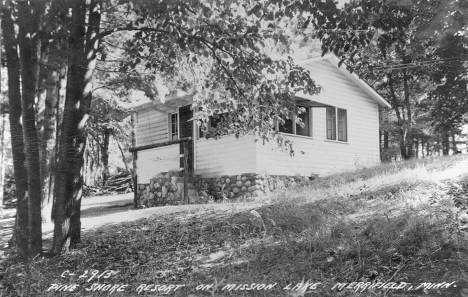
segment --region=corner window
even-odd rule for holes
[[[214,131],[218,126],[219,123],[226,121],[225,117],[227,117],[227,113],[223,113],[213,116],[209,116],[208,120],[206,124],[206,129],[204,133],[201,126],[199,128],[199,138],[203,138],[203,137],[207,138],[211,138],[216,136],[227,135],[227,131],[218,131],[215,135]]]
[[[346,142],[348,141],[347,134],[347,112],[346,110],[333,107],[326,107],[326,138],[329,140],[336,140]]]
[[[340,109],[338,109],[338,140],[341,141],[347,141],[347,114],[346,110]]]
[[[178,118],[178,114],[176,113],[172,113],[174,114],[169,114],[169,140],[175,140],[179,139]]]
[[[283,125],[279,124],[278,130],[279,132],[298,135],[307,136],[311,137],[312,135],[312,127],[311,108],[308,107],[298,106],[304,108],[305,110],[304,112],[298,115],[298,116],[302,121],[304,123],[304,127],[302,127],[298,124],[294,124],[292,119],[284,119],[285,123]]]

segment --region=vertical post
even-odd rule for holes
[[[188,189],[187,174],[188,176],[188,157],[187,142],[185,141],[183,142],[183,146],[184,158],[183,156],[184,164],[184,204],[189,204]]]
[[[134,208],[137,209],[138,205],[138,181],[137,168],[137,164],[138,152],[136,151],[134,152],[133,153],[133,173],[132,173],[134,197]],[[132,147],[135,148],[136,146],[136,121],[135,116],[136,118],[136,113],[132,113],[131,117],[132,127]]]

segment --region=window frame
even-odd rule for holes
[[[174,113],[168,113],[168,139],[169,141],[176,140],[180,139],[179,122],[179,116],[178,111]],[[172,118],[175,114],[176,118],[176,122],[175,124],[177,128],[177,139],[173,139],[173,125]]]
[[[289,135],[297,136],[298,137],[313,138],[313,108],[311,107],[299,105],[298,104],[295,106],[300,107],[306,109],[306,113],[308,110],[309,116],[308,124],[307,122],[303,124],[308,125],[309,129],[309,135],[305,135],[297,134],[297,128],[298,124],[296,123],[295,122],[295,117],[292,118],[294,119],[290,119],[292,122],[293,133],[285,132],[279,132],[281,133]],[[281,124],[277,123],[275,128],[278,132]]]
[[[349,143],[348,122],[348,116],[347,109],[341,108],[334,106],[330,106],[325,108],[325,140],[327,141],[345,143]],[[334,120],[332,123],[333,127],[332,128],[332,134],[333,138],[329,138],[328,134],[329,130],[329,112],[328,114],[329,109],[333,109]],[[344,112],[345,117],[344,128],[344,135],[343,139],[340,139],[340,112]]]

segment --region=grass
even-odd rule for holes
[[[467,179],[468,159],[461,156],[388,164],[320,178],[295,188],[275,193],[270,202],[255,210],[261,216],[263,224],[256,224],[254,212],[239,212],[231,206],[215,211],[193,211],[104,227],[85,233],[81,244],[69,254],[54,258],[38,258],[27,264],[15,263],[13,259],[2,280],[0,296],[107,296],[109,291],[86,291],[95,283],[114,285],[128,285],[123,292],[114,291],[113,296],[163,296],[164,290],[151,292],[154,286],[145,291],[141,284],[185,285],[169,292],[170,296],[415,296],[464,296],[467,287],[468,255],[464,206],[455,207],[454,201],[464,202],[468,196],[463,186]],[[364,282],[426,283],[457,282],[446,289],[421,289],[411,291],[386,289],[338,290],[332,288],[339,283],[353,283]],[[46,292],[52,284],[79,285],[73,292]],[[102,275],[98,282],[91,278],[91,269],[119,271],[114,275]],[[276,284],[272,289],[246,290],[241,284]],[[78,278],[88,270],[87,278]]]

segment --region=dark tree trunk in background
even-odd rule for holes
[[[407,141],[406,142],[407,135],[407,131],[403,128],[405,127],[400,127],[399,140],[400,151],[402,159],[408,159],[407,146],[406,147]]]
[[[383,146],[384,150],[388,150],[389,146],[389,135],[388,131],[384,131],[384,137]]]
[[[408,84],[408,79],[409,79],[407,75],[406,68],[403,72],[404,97],[407,116],[406,135],[406,150],[407,154],[406,159],[410,159],[415,157],[414,145],[413,132],[413,126],[411,110],[410,95]]]
[[[16,185],[17,209],[17,228],[15,228],[15,235],[18,251],[21,257],[26,258],[30,256],[29,249],[29,208],[28,199],[26,195],[27,185],[27,172],[24,166],[26,157],[24,153],[23,131],[21,119],[22,110],[21,105],[20,66],[18,51],[17,36],[17,27],[11,9],[5,9],[2,19],[2,26],[7,63],[8,79],[8,91],[10,115],[9,115],[14,172]]]
[[[32,257],[42,252],[42,241],[41,192],[40,167],[37,130],[36,129],[36,120],[35,99],[37,92],[39,77],[41,46],[40,30],[41,26],[41,22],[40,17],[43,12],[42,1],[32,2],[29,4],[26,2],[19,2],[19,12],[18,16],[19,32],[18,39],[20,47],[20,55],[21,73],[23,130],[25,146],[26,160],[25,164],[28,175],[28,193],[30,201],[30,218],[31,238],[30,237]]]
[[[421,154],[422,158],[423,158],[427,157],[425,155],[424,149],[425,143],[423,139],[421,139]]]
[[[416,139],[414,141],[415,154],[414,157],[417,158],[419,158],[419,141],[420,140]]]
[[[451,132],[452,146],[453,153],[455,154],[458,150],[456,141],[455,136],[455,134],[452,130]]]
[[[449,136],[447,132],[443,132],[442,135],[442,152],[444,156],[449,155],[449,148],[450,144],[449,140]]]
[[[59,152],[58,174],[56,184],[56,215],[52,253],[57,254],[63,252],[68,252],[70,247],[79,242],[81,233],[80,214],[81,200],[83,181],[82,170],[84,161],[83,156],[87,140],[86,127],[91,101],[92,79],[96,61],[96,53],[100,42],[99,32],[101,9],[100,1],[91,1],[89,9],[88,26],[86,26],[86,0],[80,0],[72,2],[72,21],[69,42],[69,62],[66,98]]]
[[[405,124],[406,122],[404,110],[400,111],[399,107],[398,98],[395,91],[394,82],[394,77],[390,72],[387,76],[390,91],[391,99],[391,103],[392,107],[395,112],[397,118],[397,122],[399,127],[399,143],[400,151],[402,159],[409,159],[408,149],[407,145],[408,143],[407,138],[408,140],[408,128]]]
[[[122,160],[123,162],[127,173],[130,173],[130,171],[128,167],[128,165],[126,161],[124,152],[120,143],[117,139],[114,138],[114,140],[116,140],[119,150],[121,154]],[[132,179],[133,181],[133,176]]]
[[[109,145],[111,133],[111,129],[107,127],[104,130],[103,137],[102,154],[103,170],[104,168],[103,175],[103,180],[102,184],[104,185],[109,177]]]

